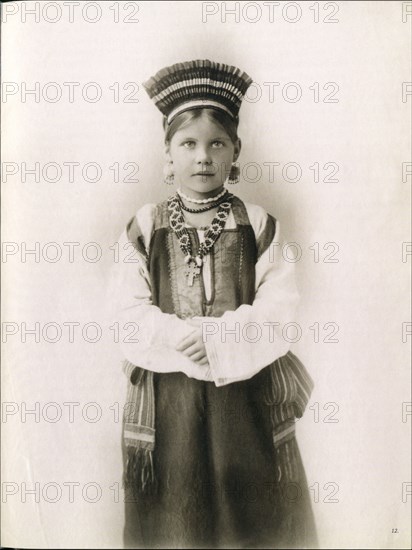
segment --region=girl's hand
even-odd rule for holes
[[[181,352],[193,361],[197,363],[202,366],[207,364],[208,360],[205,347],[203,341],[202,334],[202,330],[201,326],[197,326],[193,332],[181,340],[175,349]]]

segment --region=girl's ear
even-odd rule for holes
[[[239,138],[235,144],[234,149],[234,160],[232,161],[236,162],[240,154],[241,148],[241,141]]]

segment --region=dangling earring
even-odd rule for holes
[[[168,185],[172,185],[174,182],[174,174],[172,170],[172,166],[173,162],[169,161],[164,167],[163,171],[164,177],[164,182]]]
[[[227,182],[229,184],[235,184],[239,183],[240,179],[240,171],[239,164],[233,161],[232,165]]]

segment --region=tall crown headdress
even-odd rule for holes
[[[236,67],[207,60],[195,60],[178,64],[163,68],[147,81],[143,85],[151,99],[167,119],[168,124],[180,113],[187,110],[199,108],[212,108],[224,111],[234,119],[237,119],[242,100],[248,88],[253,81],[250,76]]]

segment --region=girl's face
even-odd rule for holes
[[[229,174],[232,162],[236,160],[240,151],[240,141],[234,144],[224,129],[203,114],[202,115],[174,134],[166,149],[167,156],[173,163],[174,180],[186,194],[194,198],[201,198],[207,196],[212,196],[216,194],[216,190],[222,187]]]

